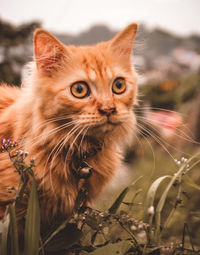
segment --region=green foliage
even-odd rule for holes
[[[15,26],[7,22],[0,20],[0,44],[1,50],[0,71],[1,69],[0,76],[0,83],[4,82],[9,84],[16,85],[20,86],[21,80],[21,71],[23,66],[27,61],[28,57],[26,51],[26,45],[30,43],[30,38],[34,29],[41,26],[39,22],[32,22],[23,24],[19,26]]]
[[[24,244],[24,254],[34,255],[38,254],[39,247],[40,233],[40,216],[39,203],[37,193],[36,184],[33,173],[32,169],[34,166],[34,161],[32,158],[30,161],[30,165],[26,164],[24,160],[28,156],[28,152],[24,152],[21,150],[15,150],[18,144],[15,142],[10,141],[12,140],[1,139],[2,151],[7,153],[12,163],[19,175],[19,183],[17,188],[11,187],[11,190],[15,189],[16,193],[15,197],[13,199],[13,203],[8,206],[8,211],[5,216],[5,220],[2,221],[3,227],[1,245],[2,253],[10,255],[17,255],[20,253],[19,246],[18,228],[17,223],[16,207],[20,207],[22,199],[28,194],[27,184],[28,186],[28,182],[32,177],[32,186],[29,198],[25,227]]]
[[[13,255],[19,255],[19,250],[18,235],[18,231],[16,218],[15,209],[15,204],[10,204],[8,208],[8,212],[10,217],[9,230],[9,238],[10,254]]]
[[[86,196],[85,190],[81,190],[77,198],[73,214],[62,223],[48,230],[48,233],[40,233],[40,211],[35,179],[32,169],[34,165],[33,159],[28,166],[24,161],[28,154],[21,151],[16,151],[17,144],[5,139],[1,141],[3,151],[7,153],[20,177],[19,185],[16,191],[17,194],[14,199],[13,203],[9,205],[5,218],[0,223],[0,231],[1,235],[0,244],[0,250],[2,255],[14,255],[21,254],[22,250],[19,250],[18,231],[15,208],[16,206],[20,206],[20,202],[24,195],[29,194],[27,187],[27,178],[32,178],[32,184],[28,204],[25,227],[24,239],[23,254],[34,255],[44,254],[49,255],[57,254],[64,255],[68,250],[75,254],[85,254],[90,253],[91,255],[106,254],[116,254],[127,255],[136,254],[140,255],[145,254],[158,254],[158,252],[164,253],[170,249],[171,254],[198,254],[197,248],[194,247],[190,229],[188,225],[184,224],[181,240],[168,246],[163,242],[162,237],[168,227],[169,223],[178,207],[181,204],[182,186],[186,183],[199,191],[199,187],[188,175],[193,168],[199,163],[200,152],[189,159],[183,157],[181,161],[177,161],[179,167],[177,172],[167,175],[157,177],[146,190],[144,196],[146,202],[142,202],[143,208],[143,216],[140,217],[134,216],[133,206],[135,206],[134,201],[138,193],[137,190],[134,194],[133,190],[137,185],[141,185],[142,177],[137,178],[134,182],[123,190],[117,197],[108,210],[103,211],[82,207]],[[175,200],[174,207],[167,211],[168,217],[165,216],[166,204],[169,203],[170,191],[176,186],[177,194],[170,199]],[[190,248],[186,248],[186,243],[189,243]],[[163,185],[163,181],[169,181],[167,184]],[[188,235],[190,241],[186,241]],[[159,191],[162,187],[162,192]]]
[[[65,227],[56,234],[54,236],[46,245],[45,247],[45,251],[50,252],[58,252],[64,250],[66,250],[78,242],[82,236],[82,232],[79,228],[78,230],[77,224],[72,223],[68,223]]]
[[[174,109],[180,111],[178,112],[182,112],[184,105],[191,101],[195,96],[197,92],[200,80],[200,75],[197,73],[193,73],[195,74],[190,74],[180,77],[173,78],[171,82],[176,82],[177,86],[168,90],[162,90],[162,83],[164,82],[152,81],[148,83],[149,84],[144,85],[140,88],[140,92],[142,100],[143,101],[149,101],[152,107],[168,109]]]
[[[0,254],[5,255],[7,255],[7,249],[8,233],[9,229],[10,217],[8,213],[7,216],[6,214],[4,218],[0,223],[0,227],[1,239]]]
[[[30,194],[27,212],[26,219],[25,229],[24,242],[24,253],[26,254],[33,255],[37,255],[38,253],[39,248],[40,232],[40,214],[39,203],[37,194],[36,183],[33,177],[31,192],[30,193]]]
[[[0,76],[0,82],[5,82],[9,84],[20,84],[20,78],[21,78],[19,74],[14,71],[12,67],[11,62],[7,60],[8,61],[5,61],[1,63],[0,64],[0,71],[1,69]]]
[[[129,186],[124,189],[117,198],[109,209],[108,212],[112,214],[116,213],[118,209],[123,201],[126,195],[130,190],[137,182],[141,177],[140,177]]]

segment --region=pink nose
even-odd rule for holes
[[[116,108],[114,107],[110,108],[99,108],[98,110],[101,115],[111,116],[109,115],[116,113]]]

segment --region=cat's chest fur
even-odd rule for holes
[[[53,150],[46,144],[43,148],[39,145],[38,153],[34,152],[36,165],[35,173],[37,180],[40,197],[41,213],[44,222],[47,218],[48,220],[57,215],[64,215],[62,216],[70,215],[73,209],[75,201],[80,190],[80,189],[84,189],[87,194],[85,203],[88,205],[100,195],[104,187],[112,178],[121,160],[121,155],[115,144],[101,144],[100,147],[95,144],[87,144],[86,148],[90,146],[90,149],[82,153],[75,151],[71,152],[69,158],[66,158],[67,150],[66,150],[56,157],[49,157],[49,153]],[[87,164],[92,170],[91,174],[87,177],[83,179],[78,171],[81,171],[81,166]],[[82,157],[83,154],[87,156]]]

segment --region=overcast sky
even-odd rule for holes
[[[44,28],[51,31],[77,33],[87,29],[95,24],[105,24],[115,29],[121,29],[132,21],[143,22],[150,27],[159,26],[175,33],[186,35],[192,33],[196,33],[200,34],[200,0],[55,0],[0,0],[0,18],[18,24],[33,20],[37,20],[41,21]]]

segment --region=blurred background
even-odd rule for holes
[[[93,44],[100,41],[108,40],[127,25],[135,21],[139,23],[139,31],[136,38],[133,56],[133,61],[139,76],[139,105],[134,109],[138,119],[138,135],[132,148],[127,151],[126,162],[128,166],[128,177],[114,184],[115,190],[109,191],[114,198],[121,188],[121,183],[127,184],[142,175],[143,177],[135,188],[136,199],[135,208],[135,217],[141,217],[141,207],[147,190],[154,180],[160,176],[174,173],[178,168],[177,161],[183,157],[189,158],[199,150],[200,136],[200,17],[200,0],[194,0],[103,0],[99,1],[85,0],[53,0],[33,1],[21,0],[17,1],[11,0],[0,0],[0,81],[19,86],[23,79],[24,65],[32,59],[33,52],[32,47],[32,33],[36,27],[41,27],[51,32],[66,44]],[[184,185],[179,207],[169,225],[170,232],[165,234],[168,241],[180,235],[185,221],[192,231],[192,236],[197,244],[199,244],[200,228],[200,166],[196,165],[190,173],[190,180]],[[163,218],[174,205],[174,199],[176,192],[175,186],[169,197],[169,201],[164,211]],[[108,201],[104,198],[96,205],[104,209],[109,208],[110,196]],[[178,218],[180,224],[175,224]]]

